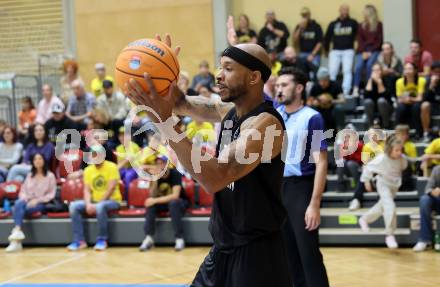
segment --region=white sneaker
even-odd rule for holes
[[[421,252],[426,250],[426,249],[431,247],[431,244],[426,242],[420,241],[419,242],[418,241],[414,247],[413,246],[413,251],[416,252]]]
[[[180,251],[184,249],[185,247],[185,243],[184,239],[180,238],[176,238],[175,243],[175,249],[176,251]]]
[[[354,199],[350,202],[349,207],[349,211],[354,211],[359,209],[360,207],[360,203],[358,199]]]
[[[21,229],[22,228],[16,227],[15,226],[11,232],[10,236],[8,238],[9,241],[21,241],[25,239],[25,236]]]
[[[390,236],[386,236],[385,240],[386,244],[389,249],[396,249],[398,248],[398,244],[396,240],[394,235],[388,235]]]
[[[150,235],[147,235],[143,241],[142,242],[139,248],[140,251],[146,251],[154,247],[154,241]]]
[[[368,233],[370,231],[369,224],[361,217],[360,219],[359,217],[358,223],[361,229],[364,233]]]
[[[14,240],[15,241],[11,241],[10,243],[5,250],[5,251],[9,253],[18,252],[22,250],[23,248],[21,242],[22,241],[18,241]]]

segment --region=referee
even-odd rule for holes
[[[319,249],[319,240],[318,227],[320,223],[320,207],[321,197],[324,190],[327,173],[327,144],[322,135],[324,128],[323,118],[317,111],[304,105],[304,99],[307,77],[301,70],[291,69],[283,70],[276,83],[276,94],[281,104],[277,110],[282,115],[286,128],[288,140],[282,189],[282,197],[283,203],[288,213],[288,218],[284,228],[284,232],[288,254],[290,272],[293,277],[295,287],[307,286],[312,287],[324,287],[329,286],[327,275],[322,255]]]

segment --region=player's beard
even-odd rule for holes
[[[234,102],[248,92],[245,86],[246,85],[240,85],[238,86],[233,88],[231,87],[227,87],[226,91],[225,89],[226,94],[224,94],[221,98],[223,102]]]
[[[291,95],[287,97],[283,97],[283,95],[278,95],[277,97],[280,99],[279,104],[284,105],[288,105],[292,103],[295,99],[295,97],[292,93]]]

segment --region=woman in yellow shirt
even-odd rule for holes
[[[396,111],[396,124],[409,124],[418,131],[423,131],[423,135],[425,139],[428,138],[430,121],[430,106],[429,102],[422,102],[425,89],[426,81],[425,77],[419,77],[418,74],[417,67],[412,63],[405,63],[403,77],[397,80],[396,85],[396,93],[398,104]]]

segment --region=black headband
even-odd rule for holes
[[[271,69],[266,66],[262,61],[250,54],[238,48],[232,46],[227,48],[223,51],[222,55],[230,58],[253,71],[260,71],[262,76],[263,81],[266,82],[269,78],[271,74]]]

